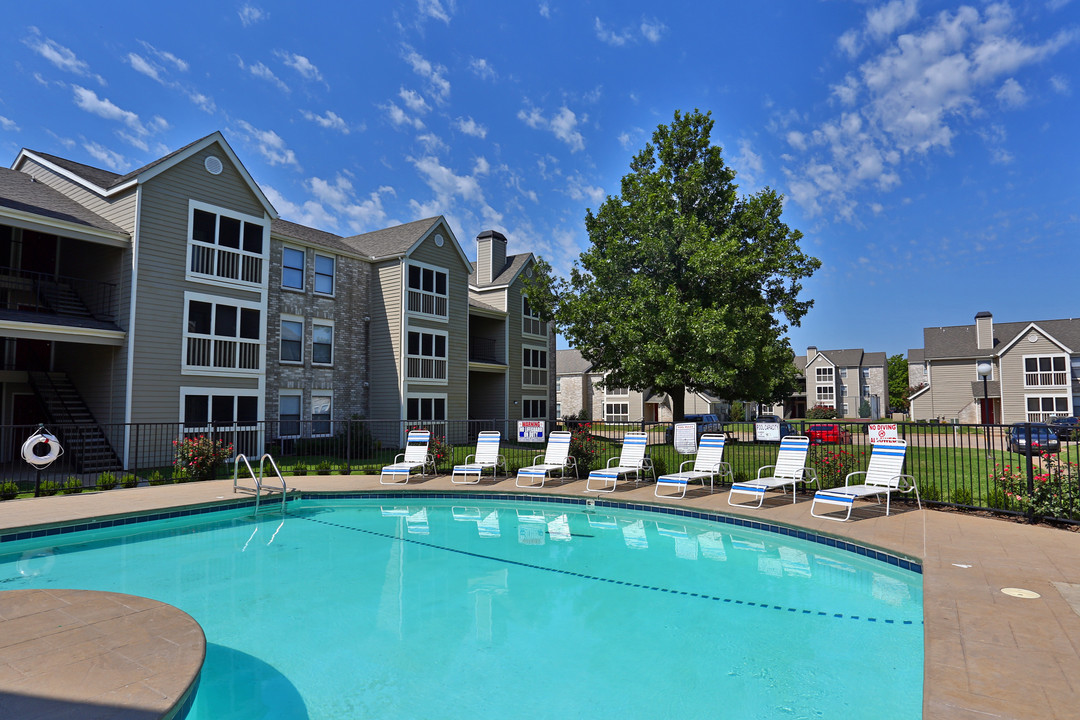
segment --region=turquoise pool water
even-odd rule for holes
[[[286,515],[230,511],[0,544],[0,590],[49,586],[108,590],[145,596],[178,606],[193,616],[207,632],[208,654],[192,716],[201,720],[228,718],[623,718],[650,717],[778,718],[921,718],[923,637],[921,575],[849,552],[768,532],[672,515],[538,502],[296,500]]]

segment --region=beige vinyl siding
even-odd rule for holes
[[[509,403],[511,419],[521,419],[523,409],[521,402],[523,396],[535,396],[541,394],[534,386],[523,390],[522,384],[523,370],[523,346],[527,344],[539,347],[540,343],[536,342],[526,343],[522,335],[522,317],[520,308],[521,298],[519,285],[515,282],[508,290],[501,293],[500,304],[504,309],[510,308],[506,319],[508,341],[507,354],[507,376]],[[549,355],[549,366],[551,360]]]
[[[400,359],[403,348],[401,337],[401,304],[403,279],[399,262],[397,260],[376,265],[373,269],[369,327],[370,337],[370,355],[369,359],[370,377],[370,399],[369,416],[373,419],[402,419],[402,399],[399,393]]]
[[[911,401],[911,417],[915,420],[926,420],[936,417],[933,411],[933,395],[932,391],[928,391]]]
[[[89,190],[85,186],[75,183],[30,159],[26,159],[20,167],[20,171],[26,172],[40,181],[79,203],[88,209],[129,232],[134,232],[136,202],[134,188],[125,191],[121,194],[107,198]]]
[[[507,312],[507,293],[505,289],[501,288],[497,290],[477,291],[472,291],[476,299],[485,304],[503,311]]]
[[[933,362],[931,370],[931,417],[939,417],[947,421],[960,418],[964,412],[973,402],[971,381],[978,379],[975,369],[975,361],[971,359],[961,360],[939,360]]]
[[[1069,354],[1036,330],[1029,330],[1001,356],[998,367],[1000,371],[1002,415],[1004,422],[1023,422],[1027,420],[1026,395],[1049,396],[1068,396],[1072,394],[1072,385],[1037,387],[1025,388],[1024,363],[1024,356],[1066,355],[1066,371],[1069,372]],[[1028,339],[1033,333],[1038,339],[1033,343]]]
[[[228,211],[263,217],[263,209],[237,171],[226,161],[222,174],[210,175],[203,166],[205,155],[226,156],[216,144],[147,181],[142,188],[142,209],[137,240],[139,257],[132,388],[132,422],[176,422],[180,417],[180,387],[258,389],[257,377],[223,377],[182,374],[184,298],[185,291],[259,303],[260,293],[185,280],[189,226],[189,200],[201,201]],[[269,233],[265,233],[263,242],[269,245]],[[265,331],[266,318],[261,320]]]

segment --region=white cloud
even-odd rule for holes
[[[39,29],[31,26],[32,37],[25,39],[24,43],[38,54],[60,69],[84,77],[94,78],[101,85],[106,85],[105,78],[91,71],[88,63],[78,58],[72,50],[55,42],[51,39],[42,37]]]
[[[306,110],[302,110],[301,115],[306,119],[316,124],[325,129],[334,130],[346,135],[350,133],[350,128],[343,118],[330,110],[321,116]]]
[[[416,74],[428,81],[432,94],[440,101],[445,101],[449,96],[451,87],[449,82],[444,76],[446,68],[440,64],[430,62],[414,50],[406,46],[405,59]]]
[[[541,2],[539,5],[539,13],[542,17],[546,18],[550,18],[551,11],[549,3],[545,2]]]
[[[487,131],[486,127],[478,123],[470,116],[466,118],[458,117],[454,122],[454,126],[460,131],[465,134],[482,139],[486,137]]]
[[[840,36],[837,41],[838,46],[848,57],[853,59],[861,52],[862,46],[861,33],[857,30],[853,29],[849,29]]]
[[[646,20],[641,21],[640,29],[642,36],[649,42],[655,44],[659,42],[664,34],[667,30],[667,26],[663,23],[656,19]]]
[[[737,183],[742,187],[744,192],[749,189],[760,185],[760,179],[764,171],[764,165],[760,154],[754,152],[751,142],[747,139],[740,139],[737,144],[738,152],[731,158],[731,167],[737,171]]]
[[[451,18],[451,14],[455,9],[453,0],[449,1],[448,8],[444,8],[441,0],[417,0],[419,10],[421,17],[427,17],[441,21],[448,25]]]
[[[1060,95],[1069,96],[1071,93],[1070,83],[1067,77],[1060,75],[1056,75],[1050,78],[1050,83],[1053,90]]]
[[[241,69],[249,71],[255,77],[269,81],[285,92],[290,92],[289,86],[276,76],[270,68],[260,61],[254,65],[246,65],[241,58],[237,58]]]
[[[178,91],[186,95],[189,100],[205,112],[213,113],[216,108],[214,101],[208,96],[183,83],[168,78],[169,66],[181,72],[186,72],[189,68],[189,63],[169,52],[161,50],[140,39],[139,43],[165,66],[136,53],[129,53],[126,60],[134,70],[154,80],[165,87]]]
[[[135,135],[127,134],[120,135],[126,140],[143,150],[147,149],[144,138],[155,133],[160,132],[168,128],[168,124],[161,116],[156,116],[145,124],[136,113],[121,108],[108,99],[99,97],[95,92],[77,85],[73,85],[74,97],[75,104],[81,109],[102,118],[119,122],[126,126]]]
[[[534,107],[527,111],[523,109],[518,111],[518,118],[534,129],[548,129],[560,140],[568,145],[573,153],[584,148],[584,138],[577,128],[579,123],[587,121],[587,116],[583,115],[580,119],[567,106],[562,106],[557,113],[550,118],[545,118],[540,110]]]
[[[241,134],[254,145],[256,149],[270,165],[290,165],[299,169],[299,164],[294,152],[286,146],[285,141],[273,131],[257,129],[246,121],[240,120],[238,124]]]
[[[497,79],[497,74],[490,62],[484,58],[470,58],[469,67],[472,72],[483,80],[493,80]]]
[[[422,96],[418,93],[412,90],[401,88],[399,91],[399,96],[408,108],[414,113],[423,114],[430,111],[430,107]]]
[[[1069,4],[1072,0],[1047,0],[1047,6],[1051,11],[1055,11],[1059,10]]]
[[[601,41],[614,47],[620,47],[625,45],[633,38],[632,31],[626,30],[620,33],[608,29],[600,19],[596,16],[594,26],[597,38]]]
[[[150,44],[144,41],[140,40],[140,44],[149,52],[161,61],[173,66],[177,70],[181,72],[187,72],[189,68],[189,64],[184,60],[169,52],[161,50]]]
[[[160,66],[147,60],[136,53],[129,53],[127,57],[128,62],[134,70],[160,83],[164,83],[161,73],[164,69]]]
[[[422,130],[425,126],[422,120],[411,117],[402,109],[393,102],[389,102],[379,107],[387,113],[388,118],[395,127],[399,127],[407,125],[412,127],[417,130]]]
[[[276,51],[275,54],[285,65],[292,68],[307,80],[326,83],[320,71],[307,57],[297,54],[280,51]]]
[[[866,24],[867,32],[876,39],[880,40],[907,26],[917,15],[917,0],[893,0],[882,6],[869,10],[866,17]]]
[[[445,142],[439,137],[433,133],[430,132],[417,136],[417,141],[423,145],[426,153],[436,153],[445,151],[449,149]]]
[[[263,184],[261,188],[282,219],[323,230],[334,229],[338,228],[338,221],[336,216],[329,212],[319,203],[313,200],[308,200],[299,205],[291,201],[273,187]]]
[[[478,169],[486,173],[486,159],[482,164],[478,161],[472,175],[461,175],[441,164],[436,157],[428,155],[418,158],[409,158],[423,180],[435,194],[434,199],[423,204],[415,199],[410,200],[410,206],[418,217],[451,213],[459,200],[467,204],[466,210],[471,214],[478,214],[486,226],[499,225],[502,221],[502,215],[493,209],[486,201],[478,179],[483,173],[477,173]]]
[[[264,19],[269,16],[264,11],[257,7],[250,4],[245,4],[238,12],[241,22],[244,27],[248,27]]]
[[[845,77],[843,82],[839,84],[831,85],[830,88],[832,95],[838,99],[844,106],[850,106],[854,104],[858,98],[859,80],[850,74]]]
[[[16,122],[4,116],[0,116],[0,127],[5,131],[12,132],[16,132],[20,130]]]
[[[124,156],[101,145],[99,143],[87,141],[83,143],[84,149],[93,157],[100,162],[107,168],[117,172],[123,172],[131,168],[131,164]]]
[[[1022,86],[1013,78],[1010,77],[1004,81],[996,94],[997,99],[1003,107],[1013,108],[1022,107],[1027,101],[1026,93]]]
[[[580,173],[575,173],[567,177],[564,192],[572,199],[590,203],[590,207],[594,209],[598,208],[605,198],[605,193],[601,187],[589,185]]]
[[[324,218],[322,225],[338,226],[337,215],[344,216],[351,231],[355,233],[360,233],[384,227],[387,215],[382,203],[383,196],[395,196],[393,187],[383,186],[372,192],[364,199],[359,198],[350,180],[340,173],[331,181],[316,177],[309,178],[304,185],[317,201],[307,201],[300,209],[303,213]],[[333,212],[328,211],[325,206],[329,206]]]

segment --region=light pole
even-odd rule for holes
[[[984,360],[978,362],[976,367],[977,373],[982,379],[984,388],[984,403],[982,408],[981,417],[984,427],[984,433],[986,440],[987,458],[991,460],[990,439],[990,429],[988,419],[989,412],[988,387],[988,377],[992,372],[992,365],[990,361]]]

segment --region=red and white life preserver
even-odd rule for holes
[[[22,446],[21,453],[22,458],[29,464],[38,468],[46,467],[56,460],[64,451],[56,437],[50,433],[42,430],[29,437]],[[44,444],[44,454],[40,452]]]

